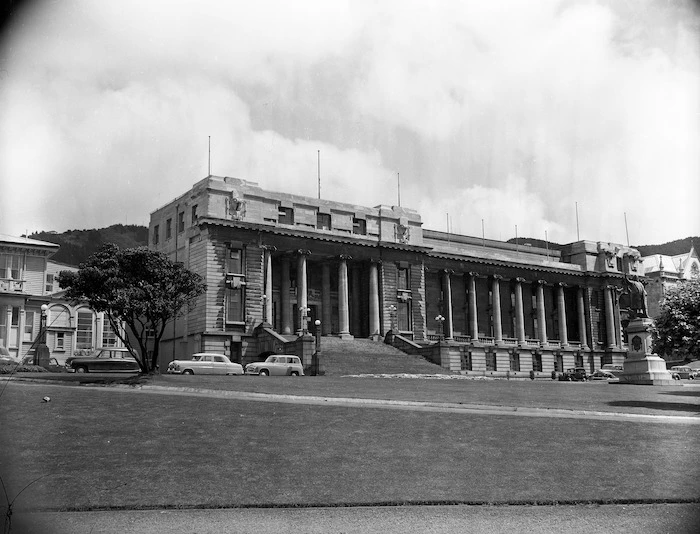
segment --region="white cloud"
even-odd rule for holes
[[[427,225],[444,228],[446,211],[451,213],[454,231],[480,236],[482,219],[495,238],[529,235],[567,241],[576,239],[575,203],[580,207],[581,238],[625,241],[623,213],[633,222],[632,243],[661,242],[700,233],[693,198],[700,197],[698,100],[700,73],[697,15],[691,4],[641,0],[637,3],[548,0],[529,2],[384,1],[380,2],[218,2],[213,0],[160,2],[66,0],[40,4],[19,23],[0,51],[0,62],[8,74],[0,80],[0,179],[7,194],[0,195],[0,232],[91,227],[127,221],[145,223],[149,213],[207,174],[207,136],[212,138],[212,173],[258,181],[262,187],[316,196],[317,150],[321,150],[322,193],[325,198],[367,205],[396,203],[396,172],[402,172],[402,205],[419,209]]]

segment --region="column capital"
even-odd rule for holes
[[[565,288],[570,286],[564,282],[557,282],[554,284],[556,287]]]
[[[481,276],[478,272],[470,271],[466,273],[469,276],[473,278],[478,278]]]
[[[347,261],[348,260],[352,260],[352,256],[347,254],[341,254],[337,256],[338,258],[338,259]]]
[[[273,245],[263,244],[259,247],[261,247],[261,249],[272,252],[277,251],[277,247]]]
[[[541,280],[536,280],[535,283],[540,286],[544,286],[548,285],[547,281],[543,280],[539,279]]]
[[[528,281],[524,278],[520,277],[517,277],[513,278],[514,281],[520,284],[527,282]]]
[[[383,262],[384,261],[380,258],[370,258],[369,261],[372,264],[381,265]]]
[[[297,249],[296,252],[296,254],[302,256],[306,256],[311,254],[311,251],[307,249]]]
[[[450,275],[455,273],[456,272],[452,269],[441,269],[441,272],[444,274]]]
[[[492,279],[495,280],[502,280],[504,278],[503,276],[498,274],[494,274],[493,276],[492,274]]]

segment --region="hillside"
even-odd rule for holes
[[[29,238],[59,244],[61,249],[50,259],[54,261],[77,267],[99,248],[104,243],[114,243],[123,248],[131,248],[147,245],[148,235],[148,229],[142,226],[117,224],[104,229],[76,230],[70,230],[60,234],[53,232],[39,232],[31,234]]]

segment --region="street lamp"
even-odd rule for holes
[[[441,341],[443,340],[444,332],[444,327],[445,317],[440,314],[435,317],[435,320],[439,322],[440,326],[439,340]]]
[[[315,331],[316,342],[315,349],[317,354],[320,354],[321,350],[321,321],[317,318],[314,323],[316,328]]]
[[[39,343],[35,351],[34,358],[34,365],[48,365],[50,357],[50,352],[46,343],[47,321],[48,304],[43,304],[41,307],[40,332],[39,337]]]

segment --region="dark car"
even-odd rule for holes
[[[120,348],[110,347],[97,349],[91,356],[85,356],[71,357],[66,360],[66,370],[73,371],[80,373],[95,372],[139,372],[140,368],[132,353],[126,348]]]
[[[559,380],[564,381],[584,381],[588,380],[588,377],[585,368],[581,367],[577,367],[568,369],[563,373],[559,376]]]

